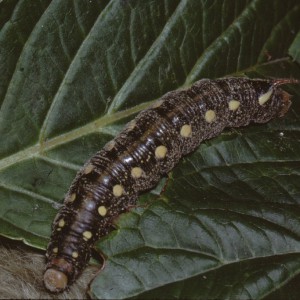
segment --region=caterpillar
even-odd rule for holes
[[[291,103],[289,94],[280,88],[281,84],[294,83],[300,83],[300,80],[290,79],[265,80],[261,79],[235,78],[227,78],[214,80],[203,79],[193,84],[190,88],[183,90],[171,91],[158,100],[149,108],[143,111],[134,119],[126,125],[123,131],[90,159],[77,174],[64,200],[64,204],[56,216],[52,226],[52,232],[46,255],[47,263],[44,278],[45,287],[51,292],[61,292],[76,280],[88,263],[94,243],[114,229],[113,224],[115,219],[118,215],[127,211],[136,203],[139,194],[154,187],[162,177],[166,175],[179,161],[181,157],[193,151],[202,141],[216,136],[222,132],[225,127],[233,127],[246,126],[251,122],[258,123],[264,123],[275,117],[282,117],[288,110]]]

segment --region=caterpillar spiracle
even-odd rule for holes
[[[291,103],[289,94],[280,88],[281,84],[300,83],[300,80],[288,79],[267,80],[259,79],[235,78],[226,78],[216,80],[202,79],[185,90],[172,91],[166,94],[146,110],[142,111],[135,119],[128,123],[123,131],[90,159],[77,174],[70,188],[65,197],[64,204],[58,213],[52,225],[52,233],[47,252],[47,263],[44,275],[44,283],[47,289],[52,292],[61,292],[76,280],[88,263],[91,253],[91,249],[97,240],[106,235],[112,230],[113,220],[120,214],[129,210],[136,202],[139,194],[154,187],[162,177],[166,175],[179,161],[181,157],[193,151],[202,141],[216,136],[222,132],[225,127],[237,127],[247,125],[251,122],[258,123],[264,123],[273,118],[283,116],[288,110]]]

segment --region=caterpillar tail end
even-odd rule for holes
[[[288,111],[291,105],[291,95],[288,93],[284,91],[282,91],[282,105],[281,109],[279,113],[279,117],[283,117]]]
[[[281,110],[280,110],[278,115],[279,117],[283,117],[287,112],[289,109],[291,105],[291,95],[285,91],[282,90],[282,105]],[[280,79],[274,79],[273,82],[273,87],[276,87],[287,84],[300,84],[300,80],[299,79],[287,78],[284,78]]]
[[[53,293],[58,293],[63,292],[66,288],[68,284],[68,279],[67,275],[60,271],[52,268],[50,268],[46,270],[44,274],[44,284],[47,290],[48,290]]]

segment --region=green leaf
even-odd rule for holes
[[[299,32],[296,37],[289,49],[289,53],[292,57],[293,59],[299,63],[300,63],[300,32]]]
[[[293,287],[293,294],[286,290],[285,293],[281,293],[281,297],[279,292],[282,285],[290,286],[287,282],[291,276],[296,276],[299,271],[299,265],[300,259],[299,255],[289,255],[281,256],[274,258],[257,259],[249,261],[242,261],[237,264],[230,264],[215,271],[209,271],[203,274],[191,278],[187,280],[174,283],[141,295],[140,298],[147,299],[162,298],[162,294],[167,299],[181,298],[194,299],[258,299],[263,298],[269,294],[273,289],[277,291],[270,295],[270,300],[279,299],[298,299],[294,292],[299,296],[299,285]],[[199,296],[199,290],[202,290]]]
[[[246,75],[250,77],[287,77],[300,78],[300,68],[297,63],[300,22],[300,6],[297,0],[211,1],[185,0],[119,1],[45,1],[18,0],[0,2],[0,60],[1,64],[0,93],[0,204],[0,233],[44,250],[49,239],[51,223],[76,172],[86,160],[117,134],[126,122],[167,91],[188,86],[202,77],[212,78],[230,75]],[[286,117],[263,125],[225,131],[217,138],[205,142],[191,155],[185,157],[160,187],[141,197],[137,208],[119,218],[118,229],[97,244],[107,257],[105,268],[92,283],[89,293],[94,298],[115,298],[138,297],[153,298],[242,299],[272,297],[282,299],[289,286],[299,294],[294,281],[299,277],[300,253],[300,85],[287,87],[290,94],[294,95],[292,108]]]

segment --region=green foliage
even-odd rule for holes
[[[51,223],[76,172],[86,160],[117,134],[126,122],[167,91],[188,86],[202,77],[214,78],[231,75],[246,75],[250,77],[300,77],[299,57],[300,41],[300,5],[298,0],[209,1],[189,0],[133,0],[89,1],[8,0],[0,2],[0,106],[0,234],[44,250],[49,239]],[[149,298],[246,299],[252,298],[281,299],[297,299],[300,295],[298,284],[300,268],[300,86],[288,86],[288,91],[294,96],[292,108],[286,117],[263,125],[225,131],[222,135],[204,143],[191,155],[184,158],[171,174],[162,193],[159,188],[141,197],[139,207],[120,217],[116,225],[120,228],[98,243],[97,247],[107,255],[106,267],[93,282],[88,293],[95,298],[113,298],[138,297]]]

